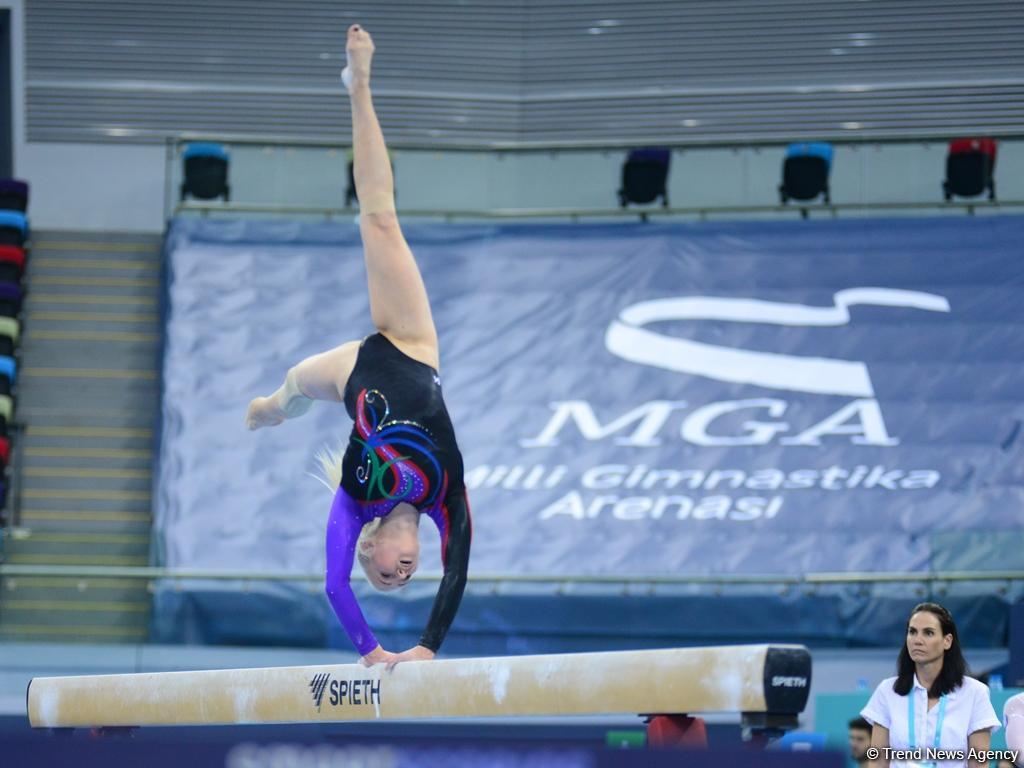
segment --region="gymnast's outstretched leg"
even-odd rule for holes
[[[394,343],[406,354],[437,369],[439,360],[437,336],[426,290],[414,258],[401,230],[395,210],[393,174],[382,131],[374,108],[370,87],[370,69],[374,46],[370,35],[357,24],[349,28],[347,42],[349,92],[351,107],[355,183],[360,203],[360,226],[364,249],[372,320],[378,331]]]

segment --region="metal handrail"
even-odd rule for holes
[[[654,138],[627,141],[591,140],[551,141],[506,141],[452,142],[389,138],[388,146],[390,150],[407,151],[531,153],[542,152],[573,152],[616,151],[633,149],[639,146],[658,146],[677,150],[718,148],[727,149],[752,148],[779,148],[808,139],[792,138],[747,139],[740,136],[726,136],[715,138]],[[221,134],[194,132],[185,132],[165,137],[168,148],[191,142],[211,142],[242,146],[280,146],[331,149],[347,152],[351,147],[351,142],[312,137],[298,137],[277,135]],[[826,141],[838,146],[887,144],[926,144],[949,141],[964,133],[944,130],[906,135],[890,135],[860,131],[855,136],[848,133],[825,133],[815,136],[814,141]],[[1024,133],[1014,130],[996,130],[984,131],[985,136],[1005,141],[1024,141]]]
[[[814,572],[798,575],[766,574],[734,575],[616,575],[489,573],[470,574],[470,583],[525,583],[647,585],[737,585],[793,586],[808,585],[887,583],[988,582],[1024,582],[1024,570],[983,572],[959,571],[918,573]],[[0,578],[31,576],[98,578],[240,581],[318,582],[324,579],[323,573],[266,572],[217,569],[177,569],[149,566],[117,567],[113,566],[43,565],[0,564]],[[420,572],[416,579],[439,580],[443,574],[437,572]]]
[[[405,217],[422,217],[450,219],[475,219],[492,220],[538,218],[646,218],[678,216],[699,216],[745,213],[794,213],[814,212],[834,215],[842,211],[893,210],[963,210],[971,214],[974,210],[1024,207],[1024,200],[1001,200],[970,202],[883,202],[815,204],[711,206],[693,207],[610,209],[491,209],[487,210],[399,209],[398,213]],[[201,203],[191,200],[175,205],[173,214],[184,212],[217,213],[267,213],[310,214],[328,217],[356,216],[358,209],[341,207],[225,202],[215,203]]]

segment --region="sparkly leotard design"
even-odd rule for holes
[[[471,517],[463,483],[463,464],[441,393],[441,381],[434,369],[405,355],[382,334],[374,334],[363,341],[345,392],[345,404],[354,423],[342,464],[342,481],[336,493],[328,523],[326,590],[333,609],[362,656],[373,650],[378,643],[361,612],[349,582],[358,536],[364,524],[386,515],[399,503],[406,502],[431,518],[439,528],[444,575],[420,644],[437,651],[456,613],[465,586],[471,536]]]
[[[428,505],[437,499],[439,487],[445,486],[447,476],[435,455],[438,445],[426,428],[414,421],[390,421],[390,408],[386,397],[380,391],[363,389],[357,397],[356,414],[354,427],[359,437],[352,437],[362,448],[359,459],[364,463],[356,470],[356,479],[365,489],[364,502],[390,507],[397,501],[407,501],[415,506]]]

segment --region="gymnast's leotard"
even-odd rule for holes
[[[402,501],[429,515],[439,529],[444,574],[420,645],[437,652],[458,608],[466,582],[471,536],[471,519],[463,481],[463,463],[442,396],[440,379],[435,369],[406,355],[379,332],[364,339],[344,392],[344,404],[354,424],[342,462],[342,479],[331,508],[326,537],[327,559],[326,590],[333,609],[360,654],[365,656],[379,644],[361,612],[349,583],[358,536],[365,523],[387,514]]]

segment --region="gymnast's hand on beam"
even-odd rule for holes
[[[431,660],[435,657],[434,651],[422,646],[418,646],[397,654],[393,654],[391,659],[387,662],[387,669],[391,671],[399,662],[408,661]]]
[[[398,656],[396,654],[386,651],[379,645],[369,653],[361,658],[361,663],[365,666],[369,667],[379,663],[388,663],[390,669],[392,661]]]

